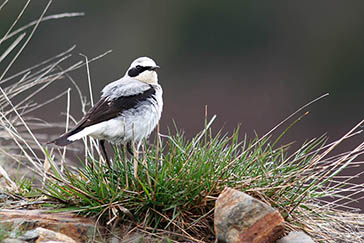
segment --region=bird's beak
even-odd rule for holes
[[[155,66],[153,66],[148,69],[154,71],[155,71],[161,67],[157,65]]]

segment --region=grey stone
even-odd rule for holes
[[[311,237],[304,233],[305,232],[299,231],[292,231],[294,232],[290,232],[288,235],[277,241],[277,243],[314,243],[314,242]]]
[[[6,243],[26,243],[28,242],[21,240],[17,239],[13,239],[7,238],[5,239],[1,242]]]
[[[63,241],[55,241],[51,240],[53,241],[42,241],[42,243],[66,243]]]
[[[0,201],[6,201],[4,200],[8,199],[8,195],[0,192]]]
[[[28,230],[30,231],[26,231],[22,236],[18,237],[18,239],[26,241],[36,240],[39,236],[39,233],[37,231],[33,230]]]
[[[10,238],[14,239],[14,237],[15,239],[17,235],[17,231],[15,230],[14,230],[10,232],[9,237]]]

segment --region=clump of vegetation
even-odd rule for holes
[[[42,105],[31,102],[32,97],[39,94],[53,82],[62,78],[67,78],[72,81],[69,72],[87,65],[90,61],[76,63],[66,68],[60,67],[64,60],[70,58],[73,48],[8,78],[4,78],[8,67],[0,77],[0,107],[0,132],[9,145],[0,147],[0,153],[27,167],[37,175],[40,186],[36,188],[28,179],[19,179],[14,182],[0,165],[0,174],[5,177],[8,184],[7,193],[17,195],[26,200],[35,200],[42,195],[42,207],[55,211],[71,211],[96,218],[98,222],[112,229],[121,224],[132,225],[131,231],[145,232],[154,236],[163,238],[167,235],[175,241],[188,240],[199,242],[214,241],[213,218],[214,202],[221,191],[228,186],[245,192],[277,208],[285,218],[288,230],[303,230],[310,234],[315,240],[325,242],[360,242],[364,235],[364,216],[357,210],[350,207],[350,203],[363,194],[364,184],[356,184],[351,181],[364,172],[360,171],[355,175],[344,177],[340,174],[344,169],[358,166],[357,158],[364,153],[364,142],[344,153],[333,155],[336,147],[344,141],[358,134],[362,121],[337,141],[328,144],[326,137],[322,136],[307,141],[294,151],[287,145],[281,145],[280,140],[287,130],[282,131],[280,136],[272,137],[272,132],[280,128],[283,122],[302,113],[311,102],[300,109],[263,136],[250,139],[246,137],[240,138],[239,127],[231,135],[225,134],[221,131],[216,133],[210,128],[216,116],[205,122],[204,129],[189,140],[177,126],[166,135],[156,133],[154,142],[144,144],[143,151],[137,157],[127,156],[123,147],[114,147],[115,154],[112,169],[105,165],[96,142],[92,139],[84,139],[85,154],[77,168],[65,165],[68,160],[65,149],[44,148],[38,129],[48,125],[41,120],[27,118],[31,111],[38,109],[52,101],[47,99]],[[11,53],[25,35],[21,27],[13,36],[15,40],[7,50]],[[30,92],[31,96],[16,103],[12,99],[22,95],[26,92]],[[47,18],[43,15],[29,27],[34,26],[33,33],[41,21]],[[68,94],[68,108],[70,104],[69,88],[58,97]],[[79,89],[83,109],[87,104]],[[67,124],[71,121],[71,117],[67,111]],[[306,115],[302,114],[289,127]]]
[[[279,141],[267,136],[250,140],[246,138],[239,140],[239,128],[230,136],[220,133],[213,135],[208,125],[204,130],[191,139],[186,139],[180,131],[172,132],[164,138],[158,136],[156,142],[145,146],[145,151],[138,159],[127,158],[123,149],[115,147],[115,158],[112,170],[93,156],[89,156],[89,163],[82,165],[78,170],[66,170],[64,174],[53,174],[46,186],[45,193],[61,202],[62,210],[68,210],[96,216],[107,224],[119,223],[119,220],[133,222],[136,226],[155,234],[169,232],[194,241],[211,241],[213,234],[213,213],[215,200],[221,191],[227,186],[246,192],[278,209],[288,222],[287,226],[293,230],[303,229],[319,240],[330,241],[343,234],[348,241],[357,240],[362,236],[363,221],[352,222],[353,216],[358,214],[339,210],[339,208],[349,203],[351,198],[342,196],[342,191],[355,193],[362,192],[364,185],[352,185],[349,180],[341,181],[335,179],[344,168],[356,164],[352,161],[364,151],[362,146],[339,156],[327,156],[341,141],[353,135],[356,128],[334,143],[325,145],[325,136],[305,142],[296,152],[287,153],[288,146],[276,146]],[[334,202],[322,203],[325,197],[333,198]],[[350,221],[351,229],[341,227]],[[335,232],[331,227],[340,226],[340,231]]]

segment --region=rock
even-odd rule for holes
[[[283,232],[283,224],[284,220],[278,211],[258,200],[242,192],[229,188],[225,188],[218,198],[215,205],[214,220],[214,225],[216,237],[219,242],[238,243],[236,242],[253,243],[266,243],[275,242]]]
[[[47,213],[46,211],[38,210],[12,210],[0,209],[0,224],[5,225],[9,228],[16,227],[24,231],[31,230],[35,228],[40,227],[57,232],[65,235],[71,238],[76,242],[85,242],[92,237],[95,231],[96,224],[93,220],[68,213]],[[10,238],[15,238],[17,237],[12,237],[9,235]]]
[[[3,202],[7,200],[8,199],[8,195],[0,192],[0,202]]]
[[[26,231],[22,236],[18,237],[18,239],[26,241],[36,240],[39,236],[39,233],[37,231],[33,230],[28,230],[30,231]]]
[[[14,239],[16,238],[18,232],[17,231],[17,226],[14,231],[13,229],[9,234],[9,238]]]
[[[29,242],[17,239],[13,239],[7,238],[3,240],[2,243],[27,243]]]
[[[69,237],[63,234],[50,230],[43,228],[39,227],[34,230],[35,231],[39,234],[39,238],[34,242],[37,243],[61,242],[64,243],[77,243],[76,241]]]
[[[277,243],[314,243],[314,242],[311,237],[304,233],[305,232],[299,231],[292,231],[294,232],[290,232],[288,235],[277,241]]]

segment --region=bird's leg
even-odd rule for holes
[[[127,142],[126,146],[127,150],[131,156],[132,155],[134,154],[133,148],[131,142]]]
[[[139,149],[141,145],[141,143],[139,142],[136,147],[135,149],[135,145],[130,142],[129,141],[126,145],[127,150],[129,154],[133,156],[138,158],[139,153]]]
[[[111,165],[110,161],[106,152],[105,145],[105,140],[101,140],[100,139],[99,144],[101,148],[101,150],[106,161],[109,168],[110,169],[111,169]]]

